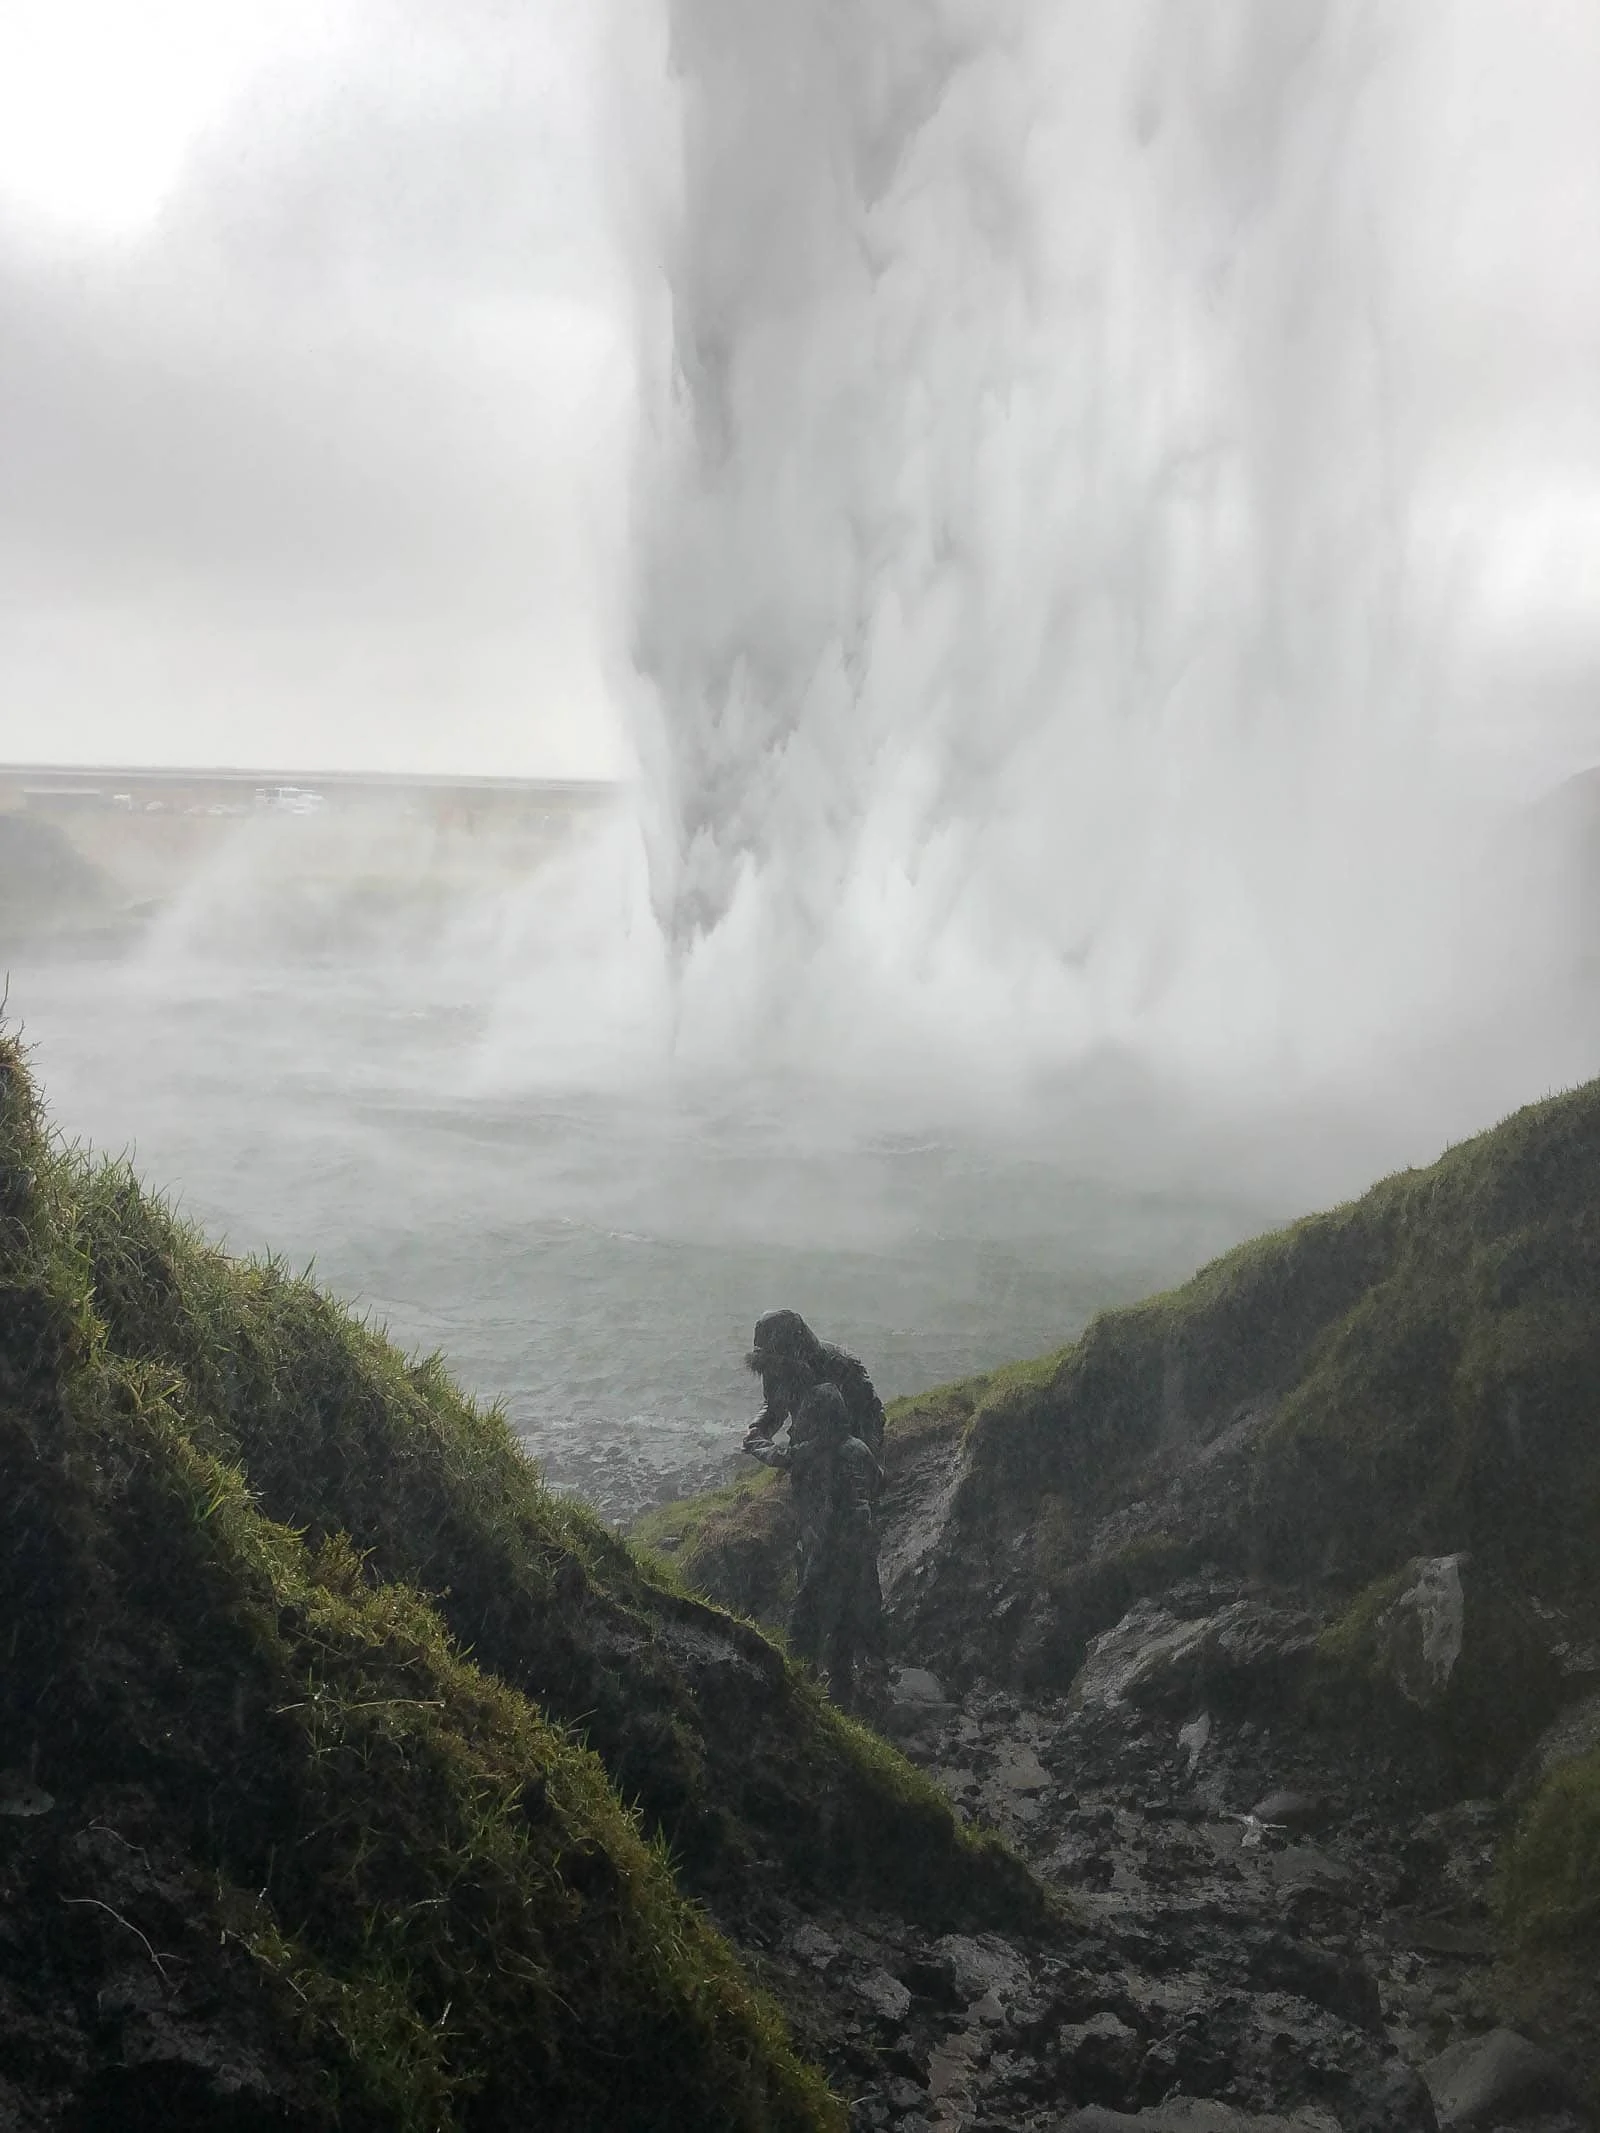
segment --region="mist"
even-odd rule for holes
[[[476,8],[424,36],[403,5],[350,13],[335,56],[279,53],[198,126],[141,225],[60,233],[11,202],[0,221],[9,483],[0,498],[2,756],[26,763],[236,764],[286,777],[407,772],[433,799],[279,808],[60,816],[59,874],[0,875],[9,992],[62,1130],[117,1151],[232,1245],[296,1258],[510,1409],[557,1474],[618,1512],[727,1466],[748,1319],[788,1301],[868,1357],[887,1394],[1057,1345],[1092,1314],[1592,1071],[1600,1022],[1593,935],[1600,660],[1600,274],[1600,26],[1579,6],[1244,4],[801,0],[758,16],[726,0],[619,4],[582,24]],[[454,824],[437,796],[459,773],[553,781],[551,809]]]
[[[1595,755],[1600,428],[1591,388],[1600,322],[1592,243],[1600,210],[1600,31],[1586,9],[1424,5],[1399,12],[1350,4],[797,6],[758,19],[725,0],[675,0],[667,13],[679,123],[662,257],[672,340],[643,370],[658,385],[640,471],[637,658],[654,691],[644,755],[655,780],[652,889],[675,979],[678,1051],[805,1058],[901,1092],[910,1072],[1012,1103],[1040,1081],[1117,1054],[1183,1101],[1402,1106],[1448,1130],[1589,1069],[1594,1019],[1570,999],[1578,913],[1535,800]]]

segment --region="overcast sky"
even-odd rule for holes
[[[1024,486],[1059,459],[1104,288],[1144,271],[1154,294],[1087,436],[1146,439],[1141,365],[1159,413],[1194,387],[1167,335],[1176,290],[1243,376],[1252,270],[1275,307],[1261,336],[1264,386],[1214,388],[1204,420],[1231,444],[1299,386],[1313,467],[1270,445],[1299,518],[1326,517],[1344,469],[1414,445],[1409,544],[1475,557],[1439,631],[1463,671],[1452,726],[1526,784],[1594,759],[1600,564],[1599,17],[1591,0],[1423,0],[1391,16],[1347,0],[999,0],[845,10],[793,0],[759,24],[738,0],[6,0],[0,11],[0,757],[592,773],[626,769],[630,654],[643,642],[694,781],[697,689],[717,719],[728,673],[764,671],[745,626],[800,639],[800,687],[837,621],[817,582],[865,612],[920,536],[919,456],[900,436],[925,389],[958,493],[983,471],[963,424],[1008,407]],[[666,287],[695,379],[726,371],[744,397],[709,499],[691,458],[663,470],[636,442],[640,405],[657,410]],[[1330,50],[1389,24],[1368,130],[1390,161],[1325,258],[1315,250],[1319,188],[1342,200],[1377,150],[1318,146],[1318,112],[1341,77]],[[984,609],[1049,608],[1074,581],[1085,502],[1019,505],[1020,552],[974,580]],[[1352,440],[1324,420],[1323,349],[1358,345],[1376,320],[1400,399]],[[1061,286],[1029,281],[971,205],[1006,201]],[[1166,66],[1174,111],[1152,154],[1116,97]],[[994,650],[974,623],[957,646],[981,680],[953,698],[961,729],[990,725]],[[865,486],[896,541],[851,575]],[[800,59],[833,39],[847,59],[807,103]],[[1221,143],[1195,183],[1171,143],[1211,127]],[[1304,148],[1299,195],[1262,125],[1281,104],[1285,142]],[[681,111],[689,111],[686,221],[670,199]],[[924,731],[927,678],[894,702],[896,725]],[[1293,312],[1301,279],[1321,313],[1308,358]],[[690,93],[668,90],[661,47],[670,21]],[[628,510],[643,496],[644,570],[631,576]],[[1219,262],[1190,273],[1202,209]],[[1262,210],[1227,189],[1265,163]],[[903,331],[904,288],[920,290],[920,339]],[[899,67],[909,103],[872,115]],[[765,758],[737,719],[718,741]],[[1106,54],[1120,40],[1145,55],[1118,74]],[[1212,71],[1179,80],[1197,39]],[[923,112],[918,67],[946,86]],[[783,726],[793,687],[760,708]]]
[[[373,765],[517,773],[607,774],[625,763],[607,664],[625,635],[612,611],[632,417],[631,301],[612,239],[603,105],[615,88],[600,46],[605,12],[543,0],[453,0],[449,9],[391,0],[151,0],[9,0],[0,14],[0,759],[225,763],[303,768]]]

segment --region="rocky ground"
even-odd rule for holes
[[[1420,1807],[1411,1772],[1361,1738],[1309,1732],[1269,1691],[1311,1635],[1307,1618],[1221,1575],[1189,1579],[1097,1640],[1070,1697],[1034,1698],[976,1683],[957,1699],[924,1669],[899,1669],[886,1725],[967,1816],[1002,1830],[1061,1902],[1058,1927],[1030,1945],[990,1935],[919,1937],[884,1919],[802,1916],[779,1901],[755,1903],[736,1929],[851,2106],[853,2126],[907,2133],[1035,2133],[1129,2126],[1194,2133],[1418,2133],[1454,2127],[1576,2133],[1592,2124],[1556,2056],[1496,2021],[1489,1883],[1506,1807],[1490,1798]]]

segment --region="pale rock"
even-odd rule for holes
[[[826,1969],[842,1953],[840,1943],[811,1921],[803,1921],[789,1937],[788,1946],[794,1954],[820,1972]]]
[[[893,2025],[903,2023],[910,2011],[913,1997],[907,1987],[880,1967],[852,1981],[854,1991],[882,2020]]]
[[[1441,2129],[1470,2127],[1515,2116],[1519,2111],[1566,2100],[1572,2091],[1562,2068],[1550,2055],[1514,2031],[1498,2027],[1487,2034],[1452,2046],[1422,2067],[1423,2077],[1433,2098]]]
[[[978,1938],[955,1934],[944,1936],[935,1945],[937,1953],[949,1968],[958,1994],[969,2003],[992,1991],[1001,2001],[1014,1997],[1027,1989],[1028,1975],[1025,1963],[1015,1950],[992,1936]]]

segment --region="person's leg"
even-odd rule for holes
[[[815,1566],[803,1566],[790,1620],[789,1645],[793,1657],[820,1669],[823,1659],[827,1625],[825,1615],[825,1583],[817,1574]]]

